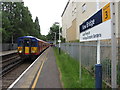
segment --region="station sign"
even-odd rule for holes
[[[92,16],[87,20],[79,26],[80,30],[80,42],[87,41],[102,40],[106,39],[110,39],[111,37],[111,14],[110,7],[110,3],[108,3],[108,4],[103,7],[103,8],[98,11]]]

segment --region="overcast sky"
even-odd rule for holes
[[[35,17],[38,16],[39,20],[40,28],[41,26],[41,31],[42,35],[47,35],[49,31],[50,25],[51,27],[53,23],[56,22],[60,22],[60,25],[62,20],[61,17],[62,13],[68,1],[69,0],[23,0],[25,5],[26,6],[28,7],[32,15],[33,20],[35,20]]]

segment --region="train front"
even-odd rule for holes
[[[25,36],[23,37],[18,38],[18,53],[21,57],[26,58],[30,57],[28,58],[30,58],[36,55],[37,55],[38,51],[38,43],[37,39],[32,37]]]

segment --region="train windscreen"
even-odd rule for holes
[[[23,41],[21,39],[18,43],[18,46],[23,46]]]
[[[32,41],[31,43],[31,47],[36,47],[37,46],[37,42],[36,41]]]
[[[28,40],[24,40],[24,45],[25,47],[29,47],[30,45],[30,41]]]

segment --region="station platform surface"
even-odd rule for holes
[[[16,50],[11,50],[9,51],[2,51],[0,52],[0,56],[9,55],[7,54],[15,53],[18,51]]]
[[[62,88],[61,86],[59,73],[58,68],[56,63],[56,59],[54,55],[54,52],[52,47],[49,47],[47,50],[42,53],[42,55],[41,55],[26,69],[16,81],[15,79],[15,81],[12,85],[11,84],[9,88],[34,88],[32,89],[37,88]]]

